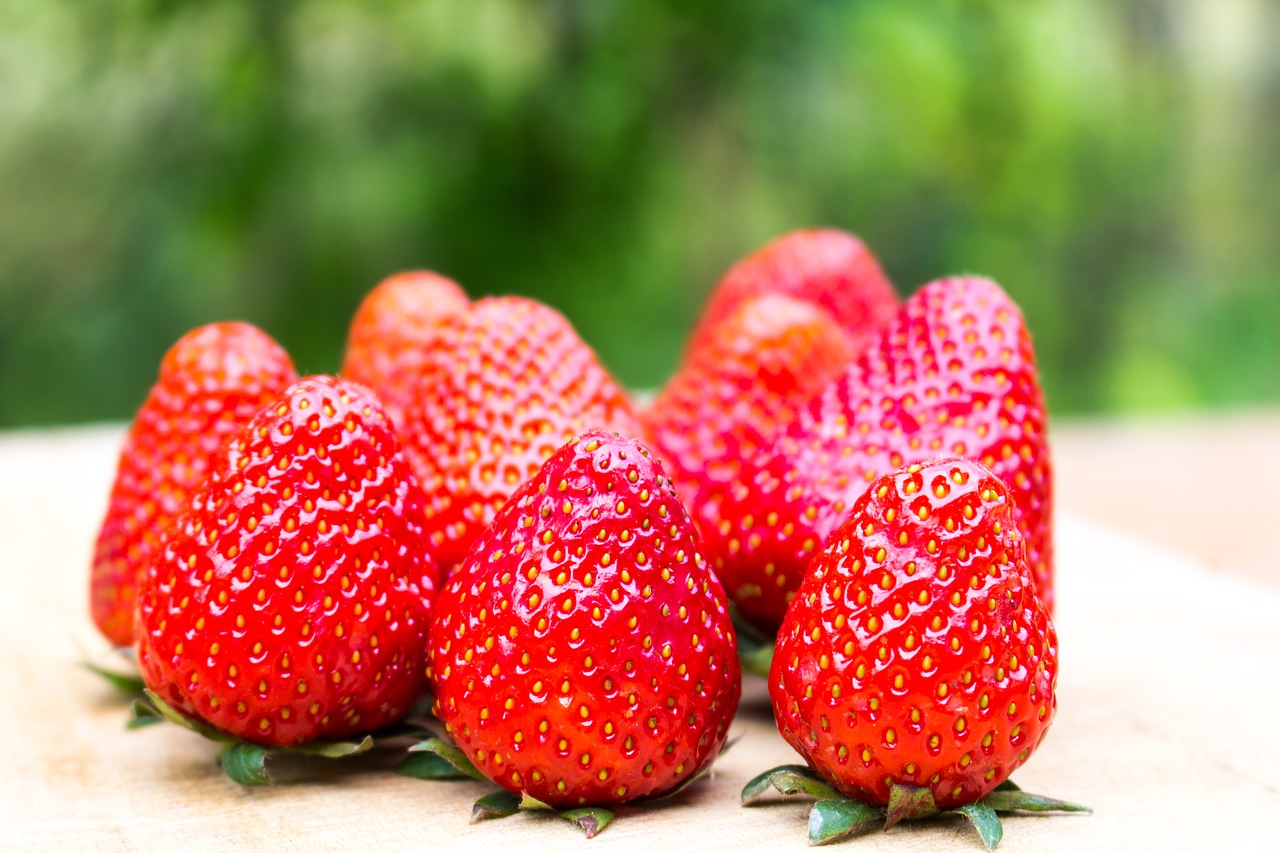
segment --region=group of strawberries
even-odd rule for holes
[[[637,405],[555,310],[524,297],[469,299],[453,282],[428,272],[395,275],[370,292],[353,319],[341,375],[298,378],[286,352],[261,331],[238,322],[199,327],[174,344],[128,434],[92,567],[92,615],[113,644],[135,647],[144,685],[163,712],[232,742],[291,749],[376,731],[399,721],[429,691],[455,762],[525,799],[555,808],[607,807],[668,794],[701,775],[724,747],[741,692],[737,631],[730,612],[777,643],[768,682],[779,729],[810,766],[777,770],[749,784],[744,802],[768,787],[818,794],[831,839],[873,819],[922,817],[957,807],[992,841],[982,809],[1027,809],[1057,802],[1020,794],[1006,779],[1042,740],[1054,715],[1056,670],[1046,414],[1031,343],[1018,308],[991,280],[958,277],[929,283],[902,305],[873,255],[854,236],[831,230],[792,232],[735,265],[716,288],[676,374],[648,406]]]

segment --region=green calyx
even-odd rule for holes
[[[445,780],[470,779],[486,781],[486,777],[481,773],[458,747],[439,738],[432,737],[415,744],[409,748],[410,755],[397,765],[396,770],[402,774],[416,778],[432,780]]]
[[[1003,838],[1003,828],[997,813],[1024,812],[1092,812],[1088,807],[1021,791],[1012,781],[1006,781],[980,801],[951,809],[939,810],[928,787],[895,785],[891,788],[889,804],[882,808],[843,796],[809,768],[801,765],[785,765],[765,772],[748,782],[741,793],[743,806],[754,804],[771,788],[786,796],[799,794],[816,798],[808,821],[808,841],[811,846],[831,844],[877,824],[883,824],[886,831],[900,821],[960,815],[973,825],[987,850],[992,852]]]
[[[517,794],[504,789],[485,795],[474,803],[471,818],[471,824],[487,819],[511,816],[519,811],[553,814],[575,825],[590,839],[602,831],[617,817],[612,809],[596,806],[559,810],[526,794]],[[432,780],[488,780],[457,746],[441,738],[432,737],[409,747],[410,755],[397,766],[397,771],[411,777]],[[674,788],[658,795],[634,801],[629,805],[642,806],[670,799],[710,774],[711,764],[699,771]],[[725,743],[719,754],[723,754],[737,742],[736,738]]]
[[[775,638],[767,635],[746,621],[732,602],[729,603],[730,613],[737,638],[738,654],[743,671],[767,679],[771,668],[775,644]]]
[[[270,784],[271,779],[265,768],[268,757],[283,753],[323,757],[333,759],[349,757],[369,751],[375,745],[375,735],[366,735],[362,738],[345,741],[314,741],[290,747],[270,747],[240,739],[226,732],[182,714],[151,691],[143,689],[144,696],[133,703],[127,727],[132,729],[159,722],[166,721],[198,734],[219,745],[217,759],[227,776],[239,784],[248,787]],[[403,736],[423,731],[417,727],[400,725],[377,733],[378,739]]]
[[[473,824],[486,819],[509,816],[521,811],[552,814],[575,825],[589,838],[593,838],[607,827],[616,817],[612,810],[601,807],[587,807],[564,810],[558,810],[527,795],[519,795],[503,789],[480,798],[473,806],[471,820]]]
[[[136,670],[136,665],[131,667],[129,671],[122,671],[113,667],[105,667],[89,661],[83,661],[80,666],[101,678],[127,698],[136,700],[143,698],[145,687],[141,677]],[[118,647],[110,651],[116,655],[123,658],[131,663],[135,663],[134,650],[129,647]]]

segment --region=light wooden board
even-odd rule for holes
[[[625,850],[803,850],[807,806],[796,801],[746,809],[738,806],[739,789],[757,771],[796,759],[772,728],[762,683],[751,678],[736,726],[743,739],[717,766],[716,776],[662,809],[625,815],[591,842],[557,819],[523,816],[469,826],[470,803],[487,790],[477,783],[427,783],[390,774],[396,754],[364,756],[345,766],[319,760],[276,764],[274,788],[238,789],[214,767],[212,745],[171,725],[124,732],[125,706],[76,662],[106,649],[87,618],[87,563],[113,469],[118,427],[0,435],[0,842],[0,850],[320,849]],[[1222,574],[1072,515],[1059,517],[1059,630],[1062,649],[1059,716],[1045,744],[1016,778],[1025,788],[1091,804],[1094,816],[1008,817],[1002,851],[1271,849],[1280,833],[1280,591]],[[956,820],[900,827],[845,842],[844,850],[981,850],[975,835]]]
[[[1051,436],[1057,471],[1057,505],[1168,546],[1217,570],[1240,573],[1280,589],[1280,559],[1274,545],[1274,526],[1266,520],[1280,508],[1275,485],[1280,481],[1280,410],[1268,409],[1154,418],[1079,420],[1056,424]]]

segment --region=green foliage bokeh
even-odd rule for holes
[[[1055,412],[1188,407],[1280,399],[1280,53],[1270,41],[1280,15],[1266,0],[856,0],[799,4],[746,0],[719,2],[352,0],[121,0],[103,4],[50,0],[0,0],[0,365],[0,426],[128,417],[143,398],[163,351],[187,328],[216,319],[246,318],[278,337],[306,373],[336,370],[348,318],[366,289],[397,268],[430,267],[457,278],[471,293],[524,292],[559,307],[627,384],[652,387],[667,377],[705,293],[731,261],[778,233],[806,224],[852,229],[872,246],[903,293],[945,273],[978,272],[996,277],[1025,308]]]

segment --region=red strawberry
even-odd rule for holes
[[[780,630],[768,686],[781,734],[820,776],[847,796],[872,804],[888,804],[892,785],[928,788],[937,809],[976,802],[1003,782],[1037,747],[1049,728],[1056,709],[1057,639],[1046,607],[1036,593],[1016,518],[1014,495],[990,470],[970,461],[952,458],[910,467],[875,480],[813,561]]]
[[[644,447],[627,438],[592,431],[562,448],[506,504],[441,591],[431,635],[430,662],[436,693],[435,711],[461,749],[483,773],[508,790],[529,795],[552,806],[607,805],[668,792],[710,765],[721,749],[739,699],[740,673],[724,592],[701,558],[696,533],[660,466]]]
[[[469,298],[452,280],[428,271],[400,272],[386,278],[365,297],[352,320],[341,374],[367,386],[378,394],[390,419],[398,427],[404,423],[404,411],[413,403],[412,381],[414,373],[419,370],[438,332],[439,323],[443,317],[465,310]]]
[[[398,448],[394,433],[372,391],[346,380],[320,376],[302,379],[260,412],[219,454],[209,478],[169,529],[142,582],[139,601],[138,660],[146,686],[179,711],[243,739],[271,746],[337,738],[383,726],[403,715],[425,687],[424,645],[438,575],[421,531],[422,496]]]
[[[267,335],[249,324],[231,322],[202,326],[184,335],[164,356],[158,378],[125,437],[107,513],[97,540],[90,580],[91,613],[98,627],[113,644],[127,646],[133,643],[135,588],[138,575],[154,555],[160,535],[173,517],[187,504],[191,491],[204,479],[214,454],[227,437],[240,430],[253,414],[297,378],[288,354]]]
[[[638,431],[630,400],[560,313],[535,301],[517,297],[479,299],[469,310],[446,318],[414,382],[415,404],[409,409],[401,436],[414,471],[427,493],[426,529],[437,559],[447,571],[460,562],[474,540],[518,486],[536,473],[544,461],[568,439],[589,428],[603,427],[633,434]]]
[[[707,505],[716,485],[722,489],[739,478],[743,460],[755,457],[779,428],[789,422],[800,407],[845,369],[855,356],[851,339],[826,311],[811,303],[776,294],[747,299],[713,329],[641,417],[655,447],[667,462],[685,504],[701,526],[716,518],[715,508]]]
[[[981,278],[953,278],[927,284],[906,303],[877,345],[870,347],[840,379],[828,386],[766,450],[744,468],[741,482],[725,490],[718,527],[707,531],[706,550],[729,595],[752,623],[769,631],[777,628],[812,556],[872,479],[898,467],[946,453],[979,460],[1011,486],[1040,594],[1052,609],[1051,478],[1044,399],[1038,381],[1033,348],[1018,308],[995,283]]]
[[[691,338],[687,352],[690,356],[711,337],[714,327],[728,317],[742,301],[764,293],[779,293],[814,302],[826,309],[849,334],[857,351],[871,343],[892,318],[898,306],[897,295],[871,251],[854,235],[835,229],[796,230],[777,238],[733,266],[718,283]]]

